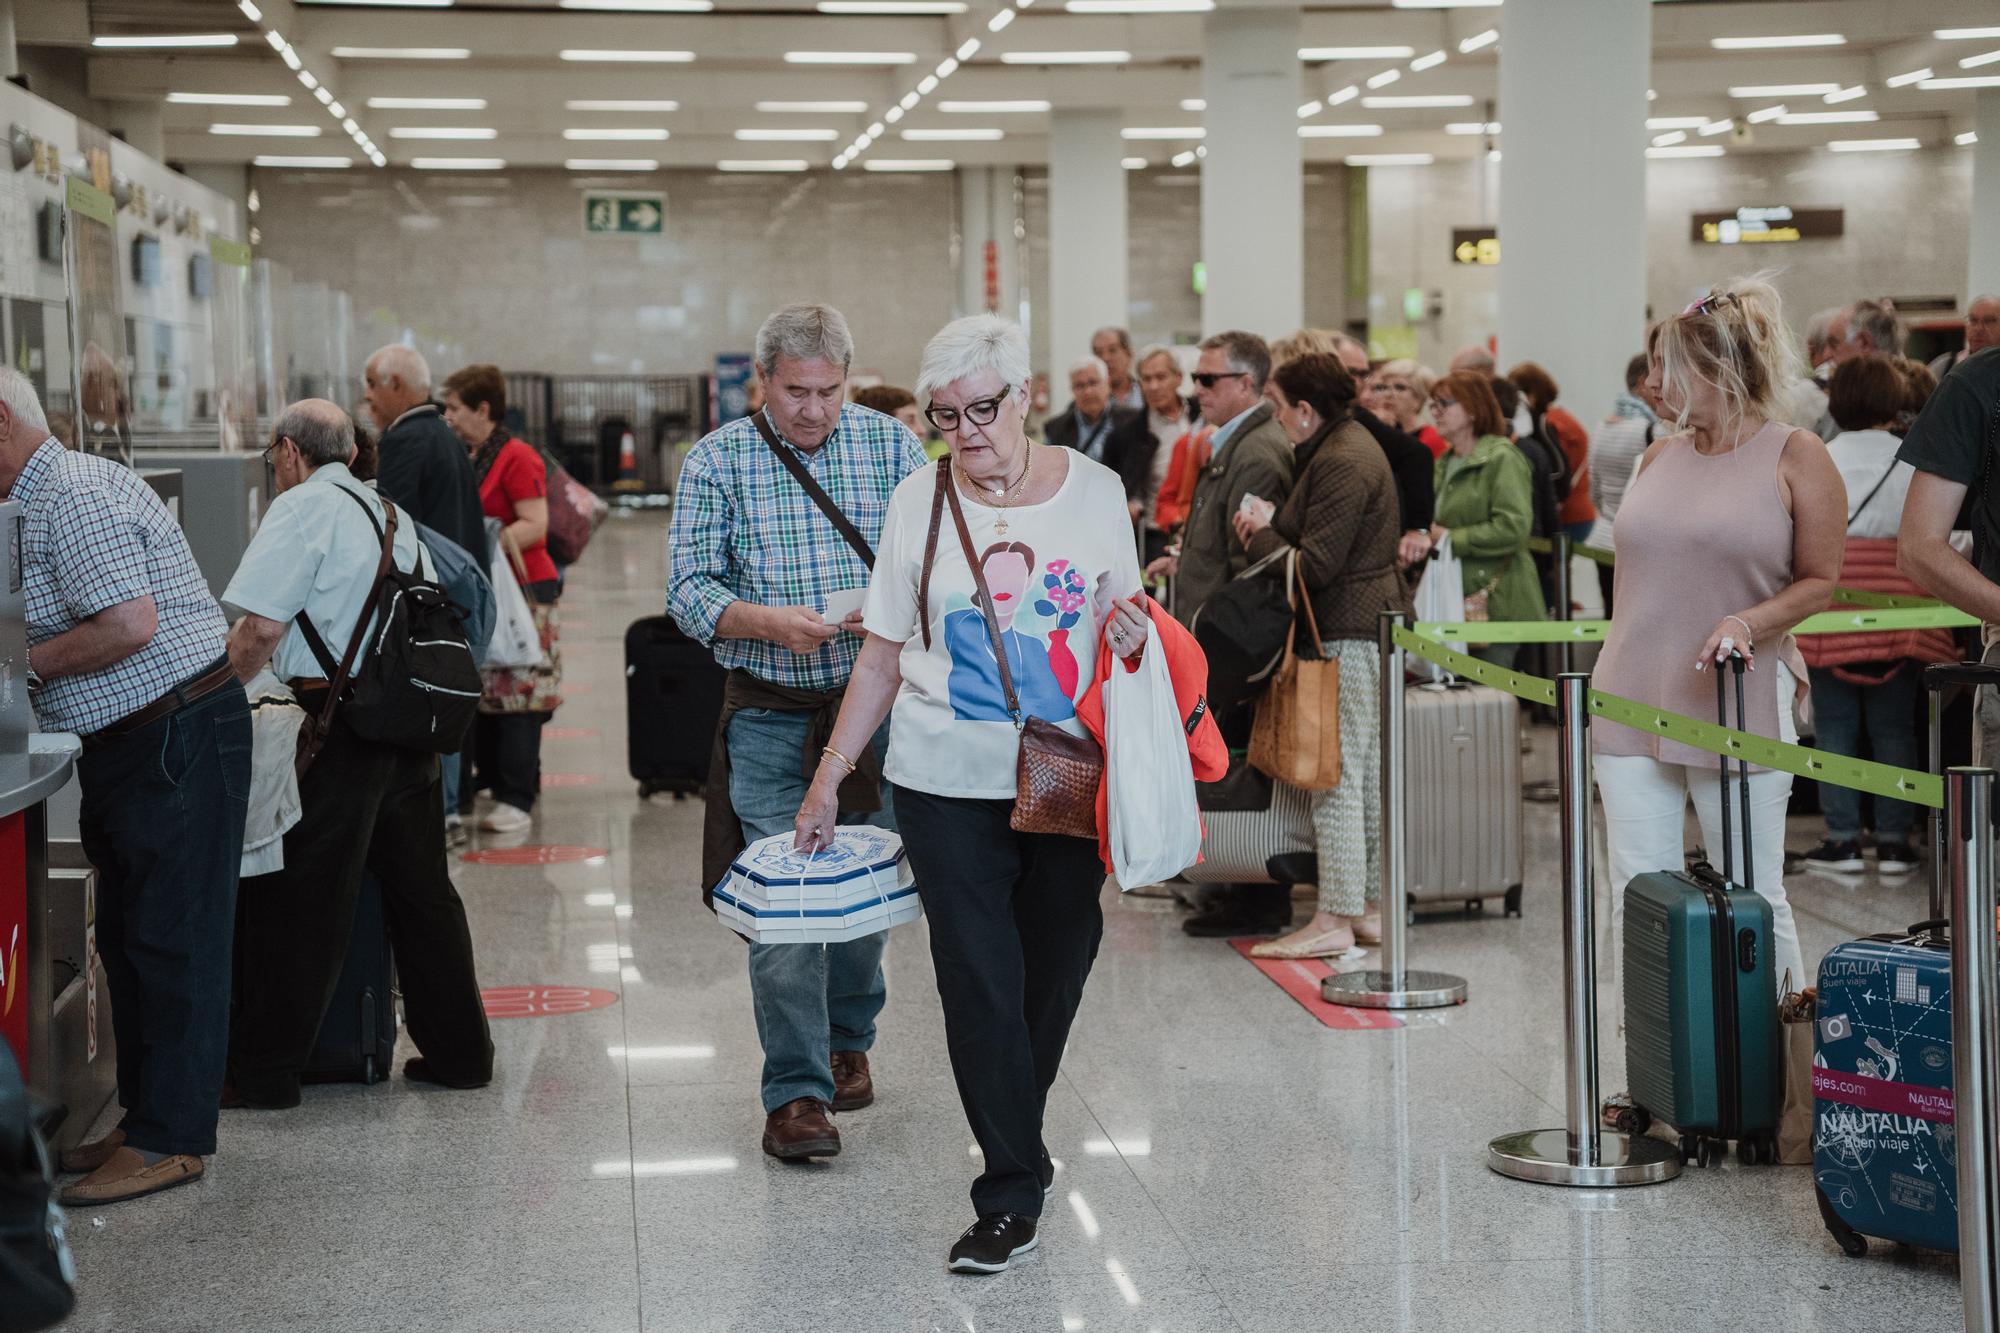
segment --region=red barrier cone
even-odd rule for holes
[[[634,434],[628,430],[622,434],[617,478],[614,483],[614,489],[624,491],[641,490],[644,484],[639,475]]]

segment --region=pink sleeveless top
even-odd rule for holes
[[[1793,426],[1772,421],[1729,453],[1705,456],[1696,451],[1692,434],[1671,439],[1628,490],[1618,514],[1614,590],[1616,614],[1591,682],[1597,689],[1703,720],[1717,715],[1713,672],[1694,670],[1698,652],[1718,622],[1772,597],[1794,582],[1794,525],[1777,486],[1779,462]],[[1782,660],[1799,682],[1807,677],[1795,642],[1788,633],[1781,642],[1757,644],[1756,671],[1746,677],[1747,732],[1779,738],[1777,666]],[[1714,765],[1714,755],[1596,717],[1591,724],[1594,750],[1600,754],[1649,756],[1668,763]],[[1729,724],[1737,727],[1733,684],[1728,690]]]

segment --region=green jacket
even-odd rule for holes
[[[1464,591],[1470,596],[1500,576],[1488,602],[1491,621],[1540,621],[1548,619],[1535,566],[1526,548],[1532,525],[1532,474],[1528,460],[1511,442],[1500,436],[1483,436],[1457,471],[1447,481],[1447,465],[1455,457],[1449,451],[1435,462],[1435,522],[1450,531],[1454,553],[1462,563]]]

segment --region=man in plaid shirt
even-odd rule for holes
[[[835,717],[862,639],[859,598],[851,595],[844,615],[827,616],[833,595],[866,589],[870,566],[780,460],[780,449],[800,465],[872,550],[897,483],[927,462],[917,438],[898,421],[846,401],[853,342],[841,313],[826,305],[793,305],[772,314],[759,329],[754,352],[767,399],[763,413],[727,424],[697,443],[680,474],[671,526],[668,609],[683,631],[712,649],[729,676],[709,787],[703,878],[711,890],[741,845],[790,831]],[[867,1056],[887,993],[880,966],[885,936],[878,933],[841,944],[751,944],[749,966],[763,1061],[764,1151],[785,1160],[837,1154],[841,1143],[830,1112],[861,1109],[873,1099]],[[843,821],[893,826],[879,777],[886,725],[842,794]],[[777,441],[764,439],[760,419]]]

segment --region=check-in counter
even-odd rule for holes
[[[182,478],[181,498],[175,511],[197,562],[213,593],[219,597],[233,575],[271,500],[270,473],[261,453],[225,452],[214,450],[141,450],[134,453],[134,464],[143,475],[154,469],[178,469]]]

